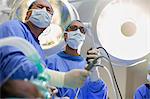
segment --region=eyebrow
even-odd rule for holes
[[[47,5],[43,5],[38,3],[34,3],[38,6],[39,4],[39,6],[43,6],[51,9],[53,7],[51,7]]]
[[[72,25],[78,26],[78,25],[83,27],[85,26],[81,23],[77,24],[73,24],[73,23],[69,25],[74,26]]]

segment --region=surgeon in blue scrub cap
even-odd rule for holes
[[[86,29],[81,21],[77,20],[75,20],[71,22],[69,26],[65,29],[64,34],[64,39],[66,43],[65,50],[63,51],[58,52],[58,53],[53,55],[49,57],[48,58],[49,61],[47,61],[48,66],[50,66],[47,68],[59,71],[65,72],[69,71],[73,69],[84,69],[87,63],[87,61],[80,55],[80,51],[83,44],[85,40]],[[90,74],[92,75],[94,72],[95,76],[96,77],[92,76],[89,77],[91,78],[87,78],[86,82],[85,83],[80,89],[78,97],[78,99],[107,99],[107,92],[108,90],[106,85],[103,81],[98,78],[95,72],[96,72],[95,70]],[[77,93],[77,89],[61,88],[60,87],[58,92],[57,97],[63,97],[71,99],[75,99],[76,93]]]
[[[146,84],[142,84],[140,87],[138,87],[134,95],[134,99],[150,99],[150,64],[148,67],[147,80],[148,82]]]
[[[24,22],[17,20],[12,20],[0,25],[0,38],[4,38],[12,36],[20,37],[26,40],[30,43],[35,47],[42,58],[43,62],[46,60],[42,49],[41,48],[38,40],[38,36],[50,25],[53,14],[53,9],[50,4],[47,0],[35,0],[31,5],[26,13],[25,22]],[[18,79],[23,80],[25,79],[36,78],[38,74],[38,71],[35,65],[18,49],[11,46],[5,46],[0,48],[0,86],[1,84],[15,68],[21,65],[21,67],[17,69],[17,71],[12,74],[9,78],[10,79]],[[79,87],[81,86],[88,75],[88,71],[79,69],[80,70],[73,70],[67,73],[61,73],[59,71],[60,76],[59,74],[60,77],[57,77],[58,80],[56,81],[60,81],[62,86],[74,88],[75,87]],[[53,74],[54,76],[54,73],[58,73],[58,72],[54,72]],[[73,82],[76,82],[74,85]]]

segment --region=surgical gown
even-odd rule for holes
[[[81,56],[72,56],[67,54],[66,55],[63,51],[48,57],[48,61],[46,61],[48,68],[51,69],[59,71],[65,72],[69,71],[73,69],[84,69],[84,68],[86,64],[85,58],[84,60]],[[107,91],[108,91],[107,87],[103,81],[101,80],[99,80],[95,82],[91,82],[88,77],[83,87],[81,87],[78,97],[78,99],[107,99]],[[62,97],[66,96],[69,97],[71,98],[69,99],[74,99],[77,91],[77,89],[71,89],[63,88],[59,88],[59,94],[58,92],[57,96]]]
[[[136,91],[134,95],[134,99],[150,99],[150,85],[148,84],[144,84],[140,86]]]
[[[25,79],[25,78],[29,79],[33,77],[37,77],[38,71],[34,63],[33,63],[29,60],[27,58],[20,50],[12,46],[2,46],[4,47],[0,47],[0,85],[2,81],[12,73],[12,77],[11,75],[10,79]],[[26,24],[18,20],[12,20],[0,25],[0,39],[7,37],[15,36],[20,37],[25,39],[33,45],[37,50],[41,56],[44,62],[44,55],[37,39],[32,33],[29,28]]]

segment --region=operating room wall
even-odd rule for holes
[[[118,84],[122,94],[123,98],[124,99],[133,99],[133,96],[135,91],[142,83],[146,83],[146,72],[147,74],[146,68],[148,64],[147,62],[143,62],[133,67],[125,68],[127,67],[118,67],[114,66],[114,69]],[[97,20],[99,15],[104,7],[112,0],[77,0],[77,2],[71,2],[76,8],[80,16],[80,19],[85,22],[90,22],[92,26],[92,35],[94,36],[94,40],[97,46],[101,44],[100,43],[98,40],[96,29]],[[112,99],[116,99],[114,93],[113,89],[112,88],[112,83],[111,85],[110,80],[108,76],[108,75],[104,69],[100,69],[100,74],[102,78],[106,83],[108,85],[109,93],[109,98]],[[150,9],[149,4],[150,6],[150,1],[148,0],[125,0],[129,2],[134,2],[141,5],[144,8],[146,8],[146,13],[150,13]],[[91,47],[93,47],[93,43],[91,39],[91,37],[86,37],[86,41],[84,45],[83,46],[81,54],[82,53],[86,58],[86,51]],[[101,62],[105,65],[109,68],[109,64],[105,62]],[[141,50],[139,49],[134,49],[137,50]],[[126,1],[124,0],[123,0],[121,1]]]

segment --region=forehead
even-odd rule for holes
[[[74,21],[70,24],[72,25],[81,26],[85,26],[80,22],[78,21]]]
[[[37,4],[47,7],[51,8],[51,7],[50,3],[46,0],[36,0],[36,4]]]

